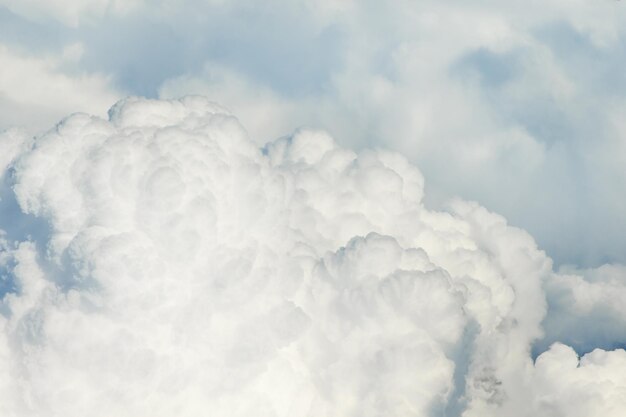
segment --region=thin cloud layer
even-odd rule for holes
[[[573,309],[594,323],[578,293],[595,294],[586,305],[610,302],[605,314],[620,326],[621,308],[613,294],[625,291],[620,267],[583,274],[576,271],[553,272],[551,261],[528,234],[475,203],[456,200],[443,212],[424,208],[424,180],[419,170],[398,153],[367,149],[357,152],[339,146],[327,132],[304,129],[259,148],[231,112],[198,96],[169,101],[129,98],[110,109],[108,120],[84,114],[72,115],[35,140],[15,129],[0,135],[2,174],[1,209],[13,215],[0,217],[0,271],[3,293],[0,322],[0,414],[10,416],[193,416],[204,413],[226,416],[529,416],[533,415],[618,416],[624,405],[626,355],[623,350],[595,350],[581,357],[563,342],[554,344],[533,360],[531,349],[541,340],[568,342],[586,331],[548,323]]]

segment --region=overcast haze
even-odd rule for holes
[[[626,7],[619,1],[280,1],[0,1],[0,325],[0,414],[10,416],[314,416],[623,416],[626,409],[626,219]]]

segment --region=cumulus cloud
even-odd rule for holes
[[[582,270],[563,268],[546,286],[547,295],[550,302],[551,314],[547,316],[544,325],[548,336],[536,346],[536,350],[545,350],[548,345],[557,340],[571,345],[579,352],[588,352],[597,347],[610,349],[626,347],[626,311],[622,301],[626,295],[626,268],[622,265],[607,265],[591,270]]]
[[[424,208],[424,176],[406,158],[391,151],[365,149],[358,152],[341,147],[324,131],[304,129],[260,147],[249,139],[243,126],[228,110],[203,98],[194,96],[168,101],[128,98],[111,108],[108,119],[82,114],[72,115],[35,140],[15,129],[0,135],[3,186],[0,205],[14,214],[0,218],[0,268],[2,295],[0,322],[0,412],[8,416],[173,416],[193,416],[204,413],[226,416],[517,416],[546,415],[617,416],[624,405],[624,350],[595,350],[579,358],[573,349],[557,342],[533,360],[532,347],[546,338],[551,314],[574,308],[585,318],[590,304],[614,300],[606,314],[619,322],[620,308],[615,291],[625,291],[620,268],[596,279],[577,271],[553,272],[551,261],[528,234],[477,204],[455,199],[444,212]],[[563,340],[573,329],[565,327],[554,341]],[[589,303],[576,297],[579,292],[593,294]],[[30,224],[29,228],[12,227],[18,220]]]
[[[327,128],[345,145],[354,148],[376,145],[400,151],[427,172],[431,191],[425,201],[434,208],[453,195],[475,200],[505,215],[513,223],[530,231],[559,264],[573,263],[592,268],[607,261],[624,262],[626,228],[619,220],[625,204],[620,186],[624,183],[623,130],[614,128],[613,114],[626,103],[621,71],[625,63],[623,21],[626,10],[621,3],[552,0],[518,5],[500,2],[397,2],[392,5],[374,5],[370,2],[342,2],[342,7],[332,8],[324,2],[300,2],[293,8],[277,2],[275,14],[247,3],[234,3],[226,10],[217,8],[229,22],[240,28],[242,15],[260,16],[264,30],[255,31],[252,21],[231,38],[222,31],[189,30],[200,38],[202,33],[219,40],[220,50],[214,52],[210,45],[197,52],[205,57],[204,64],[186,68],[161,83],[159,97],[168,98],[201,91],[215,97],[238,114],[254,138],[263,143],[304,124]],[[299,42],[280,42],[273,37],[276,26]],[[301,65],[287,72],[294,61]]]
[[[20,96],[18,87],[0,85],[1,128],[13,125],[48,126],[63,115],[79,110],[94,114],[119,98],[119,92],[165,98],[201,93],[209,95],[236,113],[259,146],[304,125],[329,130],[343,146],[359,149],[378,145],[399,151],[423,169],[429,179],[426,204],[437,209],[452,196],[475,200],[529,231],[559,265],[572,263],[589,269],[607,262],[626,262],[626,225],[620,220],[626,206],[622,115],[626,100],[623,78],[626,7],[617,1],[535,0],[519,5],[508,2],[396,1],[393,5],[359,1],[274,0],[262,3],[236,0],[82,1],[0,0],[0,39],[12,51],[1,59],[20,79],[32,79],[32,68],[39,68],[38,81],[16,83],[28,93]],[[69,97],[60,104],[53,86],[62,86]]]

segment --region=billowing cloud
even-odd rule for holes
[[[611,301],[603,313],[621,326],[618,298],[625,288],[619,265],[593,272],[553,271],[551,261],[527,233],[475,203],[455,199],[444,212],[424,208],[424,180],[419,170],[398,153],[368,149],[357,152],[341,147],[324,131],[304,129],[259,148],[231,112],[199,96],[167,101],[130,98],[113,106],[107,119],[78,113],[35,140],[15,129],[0,136],[3,187],[0,207],[13,213],[0,219],[0,270],[3,296],[0,311],[0,414],[10,416],[194,416],[205,413],[226,416],[529,416],[534,415],[617,416],[624,405],[626,357],[623,350],[594,350],[580,358],[573,349],[560,342],[531,354],[541,340],[571,343],[578,329],[552,326],[550,319],[574,310],[583,319],[594,305]]]
[[[164,81],[158,90],[164,99],[200,92],[207,93],[237,113],[255,139],[262,143],[303,125],[322,127],[332,132],[346,146],[359,148],[375,145],[398,150],[422,168],[429,178],[427,204],[436,207],[453,195],[476,200],[530,231],[558,263],[593,267],[608,261],[625,263],[626,229],[620,219],[624,209],[623,130],[615,127],[614,114],[620,114],[626,100],[622,68],[626,60],[623,24],[626,8],[615,2],[564,2],[557,0],[527,3],[521,6],[500,2],[396,2],[392,5],[367,2],[346,2],[336,9],[300,2],[298,7],[286,7],[278,1],[272,14],[247,3],[235,3],[225,19],[239,29],[243,15],[260,16],[265,28],[277,28],[299,42],[280,42],[273,38],[274,30],[255,30],[252,21],[233,36],[227,31],[208,31],[206,36],[219,42],[219,51],[204,47],[204,65],[195,65]],[[300,66],[292,71],[284,71],[295,62]],[[202,29],[188,29],[201,38]]]
[[[11,50],[2,63],[18,75],[17,87],[0,83],[0,129],[15,125],[43,127],[76,110],[96,114],[126,93],[167,99],[189,94],[206,94],[236,113],[259,146],[304,125],[327,130],[344,146],[356,149],[379,146],[399,151],[421,167],[428,177],[426,205],[437,209],[452,196],[470,199],[504,215],[513,224],[530,231],[557,264],[593,268],[607,262],[626,262],[626,224],[620,220],[626,207],[622,116],[626,102],[623,69],[626,63],[626,8],[621,1],[533,0],[520,5],[499,1],[396,1],[392,4],[363,1],[270,0],[262,3],[240,0],[76,1],[0,0],[0,42]],[[54,86],[63,86],[64,100],[58,100]],[[72,48],[67,45],[82,45],[82,55]]]

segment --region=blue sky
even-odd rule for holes
[[[200,93],[234,111],[259,146],[304,125],[328,130],[340,143],[353,148],[382,147],[400,151],[419,166],[426,176],[427,204],[441,208],[453,196],[474,200],[505,216],[510,223],[527,229],[557,263],[592,267],[608,262],[626,262],[626,169],[626,125],[622,120],[626,105],[626,11],[621,3],[607,0],[596,2],[532,2],[522,5],[492,1],[460,2],[395,2],[391,4],[350,1],[252,2],[248,1],[118,2],[105,0],[87,3],[71,0],[52,3],[36,0],[21,2],[0,1],[0,55],[4,66],[0,73],[0,129],[19,125],[34,132],[45,130],[69,113],[81,111],[104,115],[110,105],[128,95],[168,98]]]

